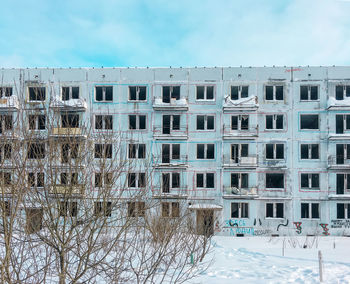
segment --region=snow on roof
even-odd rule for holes
[[[236,100],[232,100],[231,101],[230,96],[228,96],[224,98],[224,105],[225,107],[229,107],[241,105],[247,105],[258,106],[258,100],[257,96],[251,96],[247,98],[243,98]]]

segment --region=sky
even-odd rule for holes
[[[145,67],[242,66],[350,65],[350,0],[167,0],[68,0],[1,0],[0,19],[0,67]]]

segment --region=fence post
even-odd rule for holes
[[[319,278],[320,282],[323,282],[323,267],[322,254],[320,250],[318,251],[319,267]]]

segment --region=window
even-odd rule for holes
[[[338,85],[336,87],[336,100],[344,100],[344,97],[350,97],[350,86]]]
[[[249,218],[249,204],[247,203],[240,203],[234,202],[232,203],[231,204],[231,218]]]
[[[311,115],[300,115],[300,128],[303,129],[307,129],[305,130],[312,129],[319,129],[319,115],[313,115],[309,114]]]
[[[249,115],[233,115],[235,116],[231,116],[231,130],[248,130],[249,128]]]
[[[284,218],[284,203],[266,203],[266,218]]]
[[[8,200],[4,201],[0,201],[0,209],[3,215],[7,217],[11,215],[11,205],[10,201],[6,201]]]
[[[72,159],[76,159],[78,158],[79,148],[79,144],[77,143],[65,143],[61,145],[61,162],[63,163],[67,163]]]
[[[99,102],[112,102],[113,100],[113,87],[111,86],[96,86],[95,89],[96,101]]]
[[[238,100],[242,98],[247,98],[248,96],[248,91],[249,87],[247,86],[231,86],[231,100]]]
[[[113,174],[109,172],[107,173],[102,173],[98,172],[100,173],[95,173],[95,188],[101,188],[105,186],[106,187],[108,187],[112,185],[113,179]]]
[[[41,230],[42,228],[43,211],[42,208],[27,208],[25,209],[26,213],[26,232],[29,234],[31,234]]]
[[[79,126],[79,114],[62,114],[61,117],[61,126],[64,128],[78,128]]]
[[[78,183],[78,173],[72,172],[73,173],[68,173],[62,172],[64,173],[60,173],[60,185],[64,186],[73,185],[77,185]]]
[[[345,114],[343,115],[336,115],[336,133],[339,134],[343,134],[345,132],[350,131],[350,115],[345,115]]]
[[[0,185],[11,185],[12,177],[11,173],[9,172],[0,172]]]
[[[197,86],[196,89],[196,100],[210,100],[210,101],[214,100],[214,86]]]
[[[108,130],[112,130],[113,128],[113,116],[111,115],[95,115],[95,129],[97,130],[101,130],[103,129]]]
[[[215,149],[214,144],[197,144],[197,159],[214,159],[215,157]]]
[[[13,92],[13,88],[11,87],[0,87],[0,98],[7,97],[8,97],[12,96]]]
[[[337,219],[350,219],[350,203],[337,203]]]
[[[97,158],[102,158],[111,159],[112,157],[112,144],[95,144],[95,152],[94,157]]]
[[[197,173],[196,176],[196,187],[199,188],[214,188],[215,186],[215,174],[213,173]]]
[[[300,87],[300,100],[303,101],[314,101],[318,100],[318,86],[303,85],[301,86]]]
[[[32,172],[28,173],[28,185],[31,187],[44,187],[44,180],[45,176],[44,173],[41,172],[37,173]]]
[[[13,130],[13,119],[12,115],[0,115],[0,134],[5,132],[6,131]]]
[[[136,158],[140,159],[144,159],[146,156],[146,144],[129,144],[129,148],[128,157],[131,159],[136,159]]]
[[[319,144],[301,144],[301,159],[319,159]]]
[[[284,174],[282,173],[266,173],[266,188],[284,188]]]
[[[145,202],[128,202],[128,217],[145,217]]]
[[[350,174],[336,174],[336,194],[344,194],[348,192],[350,193]]]
[[[146,101],[147,87],[145,86],[129,86],[129,100],[132,101]]]
[[[162,163],[170,163],[171,160],[180,160],[180,144],[162,144]]]
[[[244,188],[248,188],[248,182],[249,178],[248,173],[231,173],[231,188],[235,188],[239,189]]]
[[[174,172],[172,173],[162,173],[162,192],[165,193],[170,193],[170,190],[174,188],[175,189],[181,188],[180,187],[180,173]]]
[[[319,205],[319,203],[301,203],[301,218],[306,219],[316,219],[320,218]]]
[[[112,202],[108,202],[104,201],[103,202],[99,201],[95,202],[94,203],[94,215],[96,216],[100,216],[111,217],[112,211]]]
[[[64,217],[76,217],[78,212],[78,203],[75,201],[60,201],[59,206],[59,216]]]
[[[163,95],[162,100],[163,103],[170,103],[171,101],[171,99],[180,100],[180,86],[163,86],[162,91],[163,91],[162,94]]]
[[[284,115],[279,115],[273,114],[275,115],[267,115],[265,116],[266,120],[266,129],[270,129],[279,130],[284,128]]]
[[[132,130],[142,130],[146,129],[146,115],[129,115],[129,129]]]
[[[7,160],[11,159],[12,155],[12,145],[7,143],[5,144],[0,144],[0,161]]]
[[[277,101],[283,101],[284,99],[283,89],[283,85],[274,85],[272,86],[265,86],[265,98],[266,100]]]
[[[27,143],[27,158],[30,159],[44,159],[45,157],[45,143],[39,142],[29,142],[31,143]]]
[[[266,150],[265,155],[266,159],[284,159],[284,144],[266,144]]]
[[[46,99],[46,88],[44,87],[30,87],[28,88],[29,92],[29,101],[34,102],[38,102],[47,100]]]
[[[301,188],[308,189],[318,190],[320,189],[319,180],[319,174],[309,173],[301,173],[300,178],[300,184]]]
[[[71,99],[79,99],[79,87],[77,86],[65,86],[67,87],[62,87],[62,99],[63,101],[67,101]]]
[[[170,134],[171,132],[171,130],[180,130],[180,115],[163,115],[162,120],[163,125],[162,128],[162,133],[165,134]]]
[[[214,130],[214,116],[198,115],[197,116],[197,130]]]
[[[180,202],[163,202],[161,203],[162,213],[162,217],[167,218],[172,217],[170,218],[175,218],[180,216],[179,203]]]
[[[345,162],[345,160],[349,160],[350,158],[350,144],[336,144],[336,164],[344,164]]]
[[[145,173],[128,173],[128,187],[131,188],[143,188],[146,186],[146,182]]]
[[[231,144],[231,160],[235,163],[239,163],[241,157],[248,157],[249,149],[249,144]]]
[[[42,130],[46,129],[46,115],[30,115],[28,116],[29,124],[29,129],[32,130]]]

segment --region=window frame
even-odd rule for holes
[[[242,100],[240,99],[245,99],[249,98],[249,85],[231,85],[230,88],[230,92],[229,96],[230,100],[235,101]],[[232,91],[233,87],[237,87],[238,89],[238,97],[237,99],[233,99],[232,96]],[[247,88],[247,97],[242,97],[242,92],[243,88]]]
[[[300,102],[316,102],[320,101],[320,94],[319,96],[320,87],[319,85],[305,84],[306,85],[302,84],[304,85],[300,85],[299,90],[299,98]],[[301,97],[302,91],[302,87],[306,87],[308,88],[307,93],[308,91],[307,97],[308,95],[308,99],[307,100],[303,100]],[[311,99],[311,93],[312,95],[311,89],[314,87],[316,87],[317,91],[317,99]]]
[[[300,146],[300,160],[320,160],[320,143],[301,143]],[[302,145],[308,145],[308,158],[302,158]],[[318,156],[318,158],[312,158],[312,145],[317,145],[318,151],[317,150]]]
[[[148,88],[148,86],[146,85],[129,85],[128,88],[128,102],[137,103],[142,103],[147,102]],[[131,99],[131,88],[136,88],[136,99],[134,100]],[[145,88],[145,99],[143,100],[140,99],[140,88]]]
[[[42,103],[46,102],[47,98],[47,88],[48,87],[39,85],[37,86],[27,86],[28,102],[29,103]],[[30,90],[33,88],[45,90],[43,96],[44,94],[44,99],[42,100],[32,100],[30,97]],[[41,92],[37,92],[36,94],[36,98],[38,98],[39,95],[43,95],[39,93]]]
[[[196,101],[199,102],[214,102],[215,100],[215,96],[216,98],[215,93],[215,85],[196,85]],[[202,99],[198,99],[198,88],[200,87],[204,87],[204,98]],[[208,90],[209,87],[212,87],[213,89],[213,97],[214,98],[210,99],[207,98]]]
[[[300,175],[299,179],[300,189],[304,190],[319,191],[320,191],[321,188],[320,183],[320,173],[305,172],[301,172]],[[302,184],[302,176],[304,176],[307,175],[308,186],[307,187],[303,187]],[[313,187],[313,175],[317,175],[318,177],[318,187]]]
[[[319,202],[301,202],[300,205],[300,210],[301,216],[300,214],[301,219],[312,220],[317,220],[321,219],[321,215],[320,204]],[[308,217],[302,217],[303,213],[302,205],[304,204],[307,204],[308,208]],[[312,208],[314,204],[317,204],[318,217],[313,217],[313,208]]]
[[[195,188],[198,189],[206,189],[210,190],[213,189],[213,191],[216,187],[216,183],[215,172],[196,172],[195,177]],[[213,175],[213,187],[208,187],[208,175]],[[199,187],[198,184],[198,175],[203,175],[203,187]]]
[[[80,99],[80,95],[81,89],[79,85],[62,85],[60,89],[61,99],[62,101],[68,101],[74,99]],[[73,88],[78,88],[78,98],[73,98]],[[64,94],[63,90],[64,88],[68,88],[68,100],[67,100],[64,98]]]
[[[337,218],[335,219],[340,220],[350,220],[350,203],[340,202],[341,203],[336,203],[336,214]],[[343,213],[344,217],[343,218],[339,217],[340,214],[339,210],[339,206],[337,205],[343,205],[343,211],[344,209]]]
[[[285,101],[285,96],[286,98],[285,91],[285,85],[283,84],[266,84],[264,87],[264,101],[271,102],[281,102]],[[276,88],[278,87],[282,87],[282,96],[283,96],[282,100],[280,100],[276,99]],[[272,100],[267,99],[267,87],[273,87],[273,91],[272,96],[273,96]]]
[[[112,131],[113,129],[113,122],[114,118],[112,114],[95,114],[94,117],[94,130],[97,131]],[[97,117],[101,117],[102,121],[101,128],[96,128],[97,124]],[[111,118],[111,128],[106,128],[107,125],[108,127],[108,122],[107,124],[106,118]]]
[[[285,118],[285,114],[266,114],[265,117],[265,131],[284,131],[285,129],[285,123],[286,119]],[[270,117],[268,116],[272,116],[272,128],[267,128],[267,117]],[[278,116],[281,116],[283,121],[282,122],[282,128],[277,128],[277,122]]]
[[[285,173],[277,172],[265,172],[265,188],[269,190],[271,189],[274,190],[272,189],[281,190],[285,190],[286,186],[286,177]],[[267,185],[268,175],[283,175],[283,187],[268,187]]]
[[[320,125],[321,127],[320,122],[321,122],[320,118],[320,114],[309,114],[303,113],[305,114],[300,114],[299,116],[300,120],[299,125],[299,129],[303,131],[313,131],[320,130]],[[305,116],[317,116],[317,124],[318,128],[302,128],[302,117],[304,117]]]
[[[197,143],[196,146],[196,159],[199,160],[215,160],[215,143]],[[204,156],[203,158],[198,158],[198,151],[199,153],[198,149],[199,145],[204,145],[204,150],[203,155],[204,153],[203,157]],[[213,150],[213,158],[209,158],[207,157],[208,151],[208,145],[213,145],[214,149]]]
[[[180,216],[180,203],[178,202],[174,202],[174,201],[172,202],[161,202],[161,217],[164,218],[179,218]],[[165,209],[165,207],[168,207],[168,209]],[[176,204],[178,205],[175,205]]]
[[[265,146],[265,160],[270,161],[278,160],[279,161],[284,161],[286,159],[285,154],[285,145],[284,143],[280,143],[276,142],[278,143],[266,143]],[[269,145],[273,145],[273,158],[267,158],[267,146]],[[282,145],[283,147],[283,158],[277,158],[277,145]]]
[[[95,85],[94,88],[94,102],[97,103],[113,103],[114,99],[114,90],[113,85]],[[106,100],[106,92],[107,94],[106,88],[111,88],[112,92],[112,99],[110,100]],[[97,100],[97,88],[102,88],[102,100]]]
[[[216,118],[215,120],[215,115],[196,115],[196,130],[200,132],[207,131],[209,131],[214,132],[216,129],[215,125],[216,123],[215,124]],[[204,117],[204,129],[198,129],[198,118],[200,117]],[[213,117],[213,129],[208,129],[208,117]]]
[[[249,209],[249,202],[231,202],[230,211],[230,216],[231,218],[244,219],[249,219],[250,214]],[[233,216],[233,209],[232,211],[233,204],[238,204],[238,216]],[[245,206],[247,207],[246,212],[244,212],[243,206],[244,208]],[[244,216],[246,215],[241,213],[247,213],[247,216]],[[244,206],[241,205],[245,204],[244,205]]]
[[[101,143],[95,143],[94,146],[94,159],[112,159],[113,157],[113,144],[109,143],[105,144]],[[96,147],[101,147],[101,153],[97,155]],[[109,154],[109,148],[111,149]]]
[[[147,115],[145,114],[129,114],[128,117],[128,130],[135,131],[147,131]],[[135,116],[136,120],[135,118],[136,124],[136,128],[131,128],[130,119],[133,116]],[[145,119],[145,128],[140,128],[140,117],[144,117]]]
[[[0,99],[12,97],[10,96],[13,96],[13,87],[11,86],[7,86],[1,85],[0,88]]]
[[[265,205],[265,219],[285,219],[285,203],[283,202],[266,202]],[[282,204],[283,211],[283,215],[282,217],[278,217],[277,214],[277,204]],[[267,210],[268,204],[272,205],[273,208],[272,217],[271,216],[267,216]]]
[[[128,158],[131,159],[145,159],[146,157],[146,153],[147,149],[146,147],[146,143],[129,143],[128,146]],[[136,147],[135,153],[135,157],[130,157],[132,156],[130,150],[131,152],[131,147]],[[144,154],[141,158],[140,155],[140,149],[143,144],[144,149],[143,154]]]

